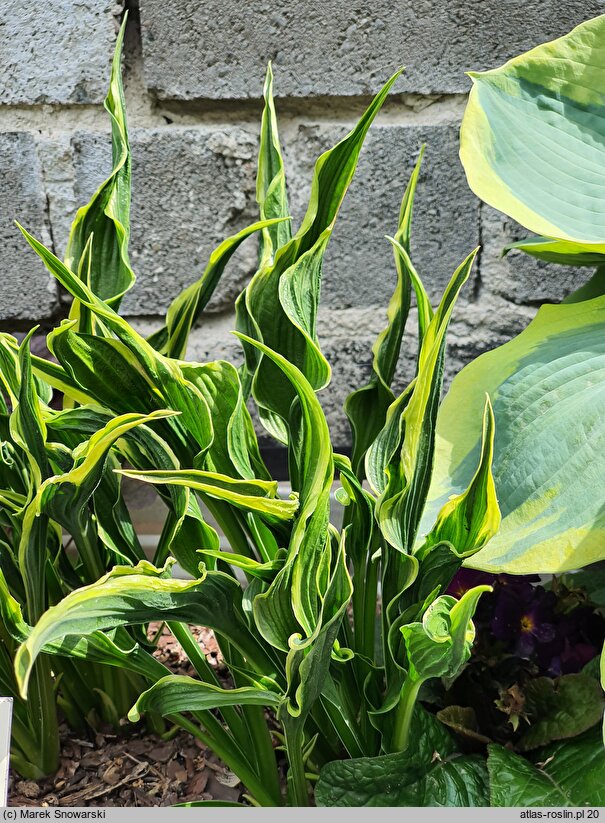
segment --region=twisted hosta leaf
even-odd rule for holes
[[[245,480],[235,480],[221,474],[196,470],[177,470],[169,472],[156,471],[138,472],[124,469],[121,474],[152,484],[171,484],[184,486],[211,497],[228,502],[235,506],[244,510],[257,512],[271,522],[293,519],[298,508],[298,500],[282,500],[275,497],[277,490],[277,481]]]
[[[300,371],[283,357],[259,342],[246,338],[247,342],[258,349],[279,368],[290,382],[298,398],[299,408],[297,429],[290,432],[291,448],[292,486],[299,494],[299,506],[287,551],[286,563],[267,592],[258,596],[254,602],[254,614],[259,631],[273,645],[287,651],[290,647],[290,636],[299,634],[301,627],[308,637],[317,632],[320,602],[326,591],[321,591],[322,581],[326,587],[329,568],[328,523],[330,490],[334,473],[332,450],[327,423],[320,405],[311,386]]]
[[[70,532],[73,537],[86,569],[90,581],[101,575],[106,567],[99,551],[93,531],[88,508],[89,501],[101,480],[109,450],[116,440],[122,437],[135,427],[172,414],[172,412],[160,411],[147,416],[133,414],[117,417],[76,448],[73,453],[74,467],[66,473],[48,478],[40,487],[32,504],[36,509],[36,513],[43,512]]]
[[[189,363],[180,363],[183,376],[195,386],[203,396],[210,411],[213,429],[213,441],[204,458],[204,469],[249,479],[257,477],[268,480],[270,476],[261,458],[256,437],[250,415],[245,405],[242,387],[237,369],[227,361],[217,361],[205,364]]]
[[[276,114],[273,98],[273,75],[271,63],[269,61],[263,90],[264,104],[261,126],[256,185],[256,198],[259,205],[261,219],[266,220],[274,218],[287,218],[289,213],[284,167],[281,153]],[[260,254],[261,265],[271,260],[277,250],[291,240],[291,226],[289,221],[285,222],[277,222],[263,229],[261,233]]]
[[[481,454],[478,468],[466,491],[448,501],[439,513],[435,525],[428,536],[420,554],[423,558],[432,547],[443,542],[449,543],[459,557],[472,554],[481,549],[497,532],[501,521],[492,470],[495,427],[493,411],[489,398],[487,396],[483,417],[483,428]]]
[[[605,517],[600,490],[605,476],[605,430],[602,413],[604,392],[605,344],[603,340],[605,296],[588,301],[542,307],[529,327],[511,342],[478,358],[456,377],[442,405],[438,418],[436,461],[424,527],[428,525],[452,493],[458,494],[468,487],[480,449],[477,425],[486,391],[492,400],[496,425],[493,461],[493,474],[502,520],[498,534],[480,551],[465,562],[474,568],[514,573],[557,572],[583,567],[604,557]]]
[[[499,69],[471,74],[473,86],[461,128],[461,157],[470,187],[479,197],[533,231],[555,241],[532,237],[520,247],[541,256],[543,242],[550,246],[550,259],[577,264],[579,255],[605,255],[605,105],[605,19],[603,15],[584,23],[562,38],[540,46],[511,60]]]
[[[66,251],[66,267],[77,272],[89,243],[89,259],[86,266],[86,282],[95,294],[117,308],[125,292],[134,284],[135,278],[128,259],[131,162],[127,131],[124,98],[121,77],[121,54],[126,22],[125,17],[118,35],[112,65],[109,91],[105,100],[105,107],[111,118],[113,168],[110,176],[97,190],[88,204],[78,210],[70,234]],[[71,310],[71,318],[80,318],[81,308],[76,299]]]
[[[87,285],[78,279],[57,257],[34,238],[24,229],[20,227],[29,244],[41,258],[50,272],[70,293],[99,318],[115,334],[134,356],[137,371],[144,373],[147,380],[161,392],[164,407],[169,407],[181,413],[182,425],[194,440],[201,451],[206,451],[212,441],[212,427],[208,408],[202,395],[190,382],[185,379],[177,361],[162,356],[106,303],[96,296]],[[93,361],[83,358],[85,369],[84,386],[87,378],[94,374]],[[104,338],[88,336],[91,351]],[[131,363],[132,373],[135,374],[135,365]],[[69,348],[66,352],[66,359],[70,356]],[[83,366],[81,361],[75,368]],[[122,346],[121,353],[126,357]]]
[[[180,359],[185,356],[190,332],[211,298],[230,259],[242,242],[253,233],[273,227],[287,217],[281,217],[276,220],[263,220],[249,226],[237,234],[226,239],[213,251],[202,277],[181,292],[171,303],[166,313],[166,324],[149,338],[148,342],[161,353],[173,358]]]
[[[420,351],[417,380],[389,408],[386,425],[368,452],[367,459],[367,472],[370,482],[378,484],[374,489],[379,495],[376,512],[382,534],[391,545],[404,554],[411,551],[428,491],[432,467],[437,410],[441,391],[446,333],[457,296],[468,277],[476,254],[475,250],[454,273],[437,311],[427,327]]]
[[[539,766],[532,765],[529,761],[507,749],[496,745],[489,745],[488,767],[490,778],[491,806],[521,806],[525,807],[540,806],[601,806],[605,801],[605,753],[599,733],[589,732],[572,740],[559,742],[539,751],[537,755]]]
[[[183,712],[201,711],[229,706],[242,705],[277,706],[281,697],[273,692],[250,687],[224,689],[186,676],[172,675],[164,677],[141,695],[129,713],[129,720],[137,723],[142,713],[152,711],[163,716]]]
[[[97,582],[69,594],[57,605],[49,609],[32,629],[16,655],[15,668],[21,691],[25,695],[33,663],[47,644],[59,642],[70,636],[80,637],[121,626],[142,624],[157,619],[179,621],[206,626],[224,636],[247,658],[250,665],[263,673],[272,672],[273,665],[249,630],[241,609],[241,587],[232,577],[218,572],[208,572],[198,580],[180,580],[169,577],[173,560],[159,570],[144,560],[135,567],[116,567]]]
[[[469,658],[475,634],[472,618],[481,595],[492,590],[490,586],[478,586],[466,592],[460,600],[447,596],[438,597],[425,611],[422,621],[408,624],[400,628],[404,638],[409,677],[417,682],[433,677],[454,677]]]
[[[263,342],[299,369],[316,391],[329,381],[329,367],[319,349],[315,328],[321,277],[321,262],[341,203],[355,170],[362,145],[370,125],[400,72],[396,73],[385,85],[368,108],[353,131],[331,150],[323,154],[316,163],[308,208],[301,226],[295,236],[278,250],[273,261],[266,260],[248,286],[240,303],[238,315],[238,329]],[[291,404],[296,395],[292,385],[270,359],[262,358],[255,374],[255,398],[263,411],[262,419],[269,431],[279,439],[285,440],[285,423],[289,417]],[[254,367],[259,356],[245,344],[246,362]],[[284,286],[280,281],[287,274]]]
[[[384,425],[388,408],[396,398],[390,388],[394,376],[410,305],[410,281],[400,256],[395,252],[397,284],[387,309],[387,326],[379,335],[372,348],[373,358],[372,375],[368,384],[351,393],[346,399],[344,408],[351,425],[353,440],[352,465],[358,477],[363,469],[361,464],[366,452]],[[423,146],[403,196],[400,211],[398,228],[395,238],[409,253],[413,204],[424,148]],[[423,316],[422,310],[423,304],[419,297],[419,319]]]

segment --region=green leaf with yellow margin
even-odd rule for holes
[[[436,515],[452,494],[461,494],[469,485],[481,448],[478,425],[486,392],[492,400],[495,422],[495,433],[492,471],[502,519],[498,534],[480,551],[465,561],[465,565],[488,571],[521,574],[534,572],[555,573],[580,568],[605,557],[605,513],[602,489],[605,476],[605,424],[602,413],[605,400],[605,296],[588,301],[543,306],[527,329],[508,343],[476,359],[456,377],[440,409],[437,425],[436,461],[423,528],[429,530]]]

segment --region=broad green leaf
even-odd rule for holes
[[[489,571],[520,574],[531,572],[558,572],[580,568],[605,557],[605,518],[599,490],[605,477],[605,429],[601,412],[605,388],[605,344],[603,336],[605,317],[605,296],[584,302],[543,306],[527,329],[512,341],[476,359],[456,377],[442,405],[438,417],[435,468],[423,527],[428,531],[436,515],[452,494],[460,494],[468,487],[481,450],[478,426],[486,392],[491,398],[496,422],[492,471],[502,519],[499,533],[480,551],[465,561],[466,565]]]
[[[246,480],[232,479],[226,475],[198,470],[178,470],[167,472],[154,470],[143,472],[123,469],[120,474],[152,484],[171,484],[183,486],[219,500],[223,500],[246,511],[254,511],[272,522],[293,519],[298,508],[298,500],[283,500],[276,498],[277,488],[277,481]]]
[[[602,689],[597,681],[582,673],[565,675],[555,680],[545,677],[535,678],[529,681],[523,690],[525,697],[525,710],[530,724],[523,732],[515,747],[520,751],[526,751],[540,747],[552,741],[575,737],[598,723],[601,719],[605,705]]]
[[[536,766],[508,749],[493,745],[489,746],[488,768],[490,775],[491,806],[602,806],[605,802],[605,753],[599,733],[589,732],[573,739],[559,742],[540,750],[536,755],[538,765]]]
[[[574,253],[605,253],[605,147],[605,18],[603,14],[580,25],[567,35],[514,58],[500,68],[480,73],[470,73],[473,85],[461,129],[461,157],[471,188],[479,197],[539,235],[573,244]]]
[[[321,771],[315,794],[316,803],[321,806],[375,806],[379,807],[398,806],[489,806],[487,773],[483,758],[475,756],[454,757],[455,744],[445,728],[435,717],[418,706],[414,713],[410,738],[411,748],[404,753],[345,760],[337,760],[327,764]]]
[[[489,748],[488,767],[490,778],[490,806],[501,807],[564,806],[569,805],[567,793],[553,781],[547,772],[539,769],[527,760],[507,749],[491,744]]]
[[[407,771],[400,755],[385,755],[385,756],[354,761],[335,761],[323,770],[316,792],[316,801],[322,806],[377,807],[489,807],[488,777],[484,759],[477,755],[464,755],[419,769],[410,767]],[[341,768],[341,773],[336,776],[336,766],[346,765],[348,769]],[[366,782],[369,776],[372,780],[371,788]]]
[[[132,722],[138,722],[142,713],[152,711],[164,716],[177,713],[201,711],[239,705],[277,706],[280,700],[279,695],[269,691],[248,687],[225,689],[183,675],[170,675],[161,679],[140,696],[128,716]]]
[[[161,353],[173,358],[180,359],[185,356],[190,332],[211,298],[230,259],[242,242],[253,233],[263,230],[265,231],[288,218],[280,216],[277,220],[263,220],[253,224],[225,240],[212,252],[202,277],[182,291],[171,303],[166,313],[166,324],[149,338],[149,342]]]
[[[93,292],[117,309],[124,293],[134,284],[135,276],[131,268],[128,256],[128,245],[130,229],[130,190],[131,164],[127,130],[124,97],[121,78],[121,55],[126,23],[124,18],[116,43],[112,66],[109,90],[104,104],[111,120],[113,168],[110,175],[94,194],[89,204],[79,209],[71,229],[66,252],[66,266],[75,271],[79,269],[82,258],[88,244],[90,257],[88,261],[86,281]],[[71,317],[77,319],[80,315],[81,308],[76,300],[72,306]]]
[[[363,470],[362,464],[366,451],[384,426],[388,408],[396,398],[391,389],[410,305],[410,279],[399,256],[395,253],[397,283],[387,309],[387,326],[378,336],[372,348],[373,357],[372,375],[368,384],[351,393],[346,399],[344,407],[351,426],[353,437],[352,464],[357,475]],[[409,252],[413,204],[424,148],[423,146],[403,196],[395,242],[404,244],[404,248]],[[419,320],[422,315],[422,304],[419,296]]]

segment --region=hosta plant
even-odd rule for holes
[[[132,721],[153,713],[191,730],[241,778],[253,803],[307,805],[314,785],[317,803],[355,805],[561,805],[602,802],[605,756],[592,728],[570,741],[552,737],[527,757],[496,744],[471,752],[451,728],[426,708],[435,683],[453,684],[469,660],[475,633],[473,614],[490,585],[478,584],[456,597],[447,588],[462,565],[503,572],[564,571],[602,558],[601,517],[593,490],[602,480],[602,454],[593,458],[589,477],[582,460],[587,437],[603,436],[603,424],[589,399],[600,392],[599,375],[581,355],[587,332],[604,326],[605,305],[597,301],[566,306],[559,320],[543,312],[518,339],[465,368],[441,405],[447,327],[476,256],[473,250],[455,272],[438,306],[432,306],[411,258],[411,222],[420,158],[405,190],[392,238],[396,279],[385,328],[374,345],[371,379],[348,397],[345,408],[354,435],[351,458],[334,452],[320,398],[331,376],[316,333],[323,256],[368,130],[397,76],[391,77],[349,134],[316,162],[307,211],[298,231],[292,233],[269,68],[266,81],[257,178],[259,222],[225,241],[212,254],[203,275],[171,303],[164,325],[146,340],[118,313],[120,296],[134,283],[127,256],[129,208],[128,143],[118,75],[110,107],[114,137],[114,174],[76,218],[64,262],[23,229],[26,240],[74,300],[70,317],[49,335],[48,346],[58,362],[32,361],[33,374],[66,398],[62,413],[33,402],[49,429],[68,418],[91,443],[124,425],[107,467],[117,479],[125,474],[155,487],[166,505],[166,520],[153,564],[126,553],[112,570],[68,593],[42,613],[31,614],[5,586],[0,603],[6,632],[20,645],[15,657],[15,680],[25,697],[41,665],[78,657],[140,674],[148,682],[128,715]],[[237,303],[237,333],[244,350],[244,364],[186,362],[187,341],[235,248],[253,232],[260,238],[259,266]],[[189,657],[197,677],[170,675],[130,634],[156,620],[165,621]],[[252,402],[265,429],[287,448],[291,495],[281,498],[260,453],[247,402]],[[414,378],[400,395],[391,390],[413,295],[417,306],[419,344]],[[219,681],[190,633],[190,623],[214,629],[230,679]],[[89,487],[83,446],[69,477],[77,500]],[[333,484],[344,521],[338,530],[329,521]],[[49,517],[80,511],[58,495]],[[210,509],[230,545],[225,552],[205,513]],[[175,558],[190,578],[173,576]],[[581,772],[565,770],[569,762],[585,764]]]

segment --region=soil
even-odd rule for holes
[[[9,806],[70,807],[76,806],[129,807],[165,806],[201,800],[239,801],[245,789],[237,777],[220,763],[216,756],[190,735],[181,730],[169,740],[149,733],[143,728],[128,726],[118,733],[113,730],[101,731],[84,740],[63,724],[61,728],[61,758],[59,770],[55,776],[38,781],[26,780],[12,774],[9,785]],[[182,649],[165,628],[160,637],[156,654],[175,674],[194,674]],[[216,641],[210,630],[191,627],[210,664],[216,667],[218,676],[226,674]],[[150,634],[158,631],[160,626],[150,626]]]

